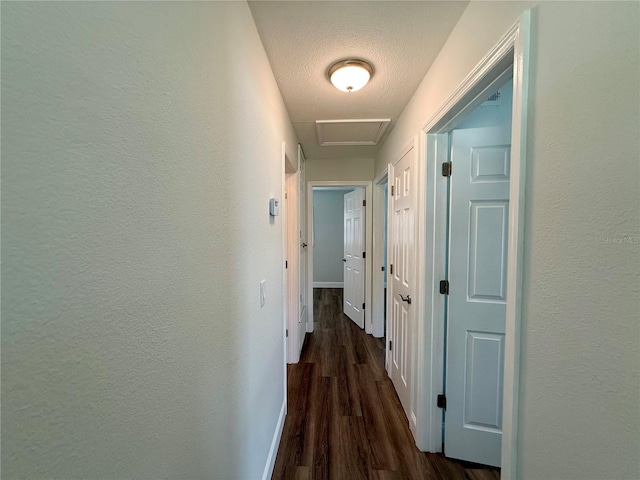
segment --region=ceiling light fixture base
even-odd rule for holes
[[[345,59],[334,63],[327,69],[327,77],[332,84],[338,89],[344,92],[350,93],[359,90],[365,86],[373,75],[374,71],[373,66],[367,61],[360,59]]]

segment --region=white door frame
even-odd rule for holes
[[[282,296],[281,300],[282,304],[282,323],[283,367],[283,378],[285,379],[283,387],[284,393],[284,413],[286,416],[288,400],[287,389],[287,364],[288,348],[286,332],[287,328],[287,314],[288,310],[287,305],[288,298],[287,297],[288,290],[287,271],[285,264],[287,253],[286,218],[285,203],[286,175],[294,169],[291,161],[291,157],[288,152],[286,142],[282,140],[281,149],[281,184],[279,193],[281,209],[280,215],[282,242]],[[270,217],[270,223],[275,223],[278,217]]]
[[[385,203],[384,187],[388,182],[388,168],[373,180],[373,190],[372,194],[373,198],[372,213],[373,220],[372,271],[372,286],[371,313],[372,335],[380,339],[384,334],[384,274],[380,267],[384,266],[387,270],[387,265],[384,264],[384,238],[386,233],[384,226],[384,213],[386,210],[388,215],[389,202]]]
[[[448,132],[484,99],[483,95],[513,74],[512,146],[508,244],[506,321],[505,338],[502,455],[501,478],[516,479],[518,403],[523,250],[524,204],[530,29],[530,11],[526,11],[490,52],[479,63],[435,114],[421,128],[419,158],[424,158],[425,173],[419,176],[419,208],[424,208],[424,212],[418,212],[418,279],[423,288],[417,301],[417,317],[425,321],[418,322],[416,363],[422,370],[416,375],[417,403],[415,410],[418,416],[415,436],[418,447],[424,451],[437,452],[442,451],[442,411],[436,406],[436,398],[442,389],[444,373],[444,296],[439,294],[439,281],[445,278],[447,192],[445,178],[440,175],[441,164],[448,159]]]
[[[313,250],[314,246],[313,227],[313,187],[345,187],[364,188],[366,205],[365,210],[365,252],[372,252],[372,208],[368,208],[372,203],[372,181],[307,181],[307,228],[308,250],[307,254],[308,264],[308,278],[307,282],[308,288],[308,302],[307,331],[312,333],[314,324],[313,291]],[[365,260],[365,332],[370,334],[372,329],[371,320],[371,276],[372,254],[367,254]]]
[[[306,222],[305,165],[306,159],[300,143],[297,147],[298,159],[298,211],[298,216],[300,236],[299,240],[300,248],[304,248],[305,262],[301,261],[303,255],[299,254],[299,291],[301,302],[300,313],[300,324],[304,323],[304,332],[307,333],[308,316],[309,304],[307,283],[307,270],[309,253],[306,244],[308,243],[307,236]],[[300,345],[300,352],[302,349],[305,337],[299,330],[298,334],[303,336]]]
[[[284,248],[283,270],[284,280],[284,305],[286,360],[287,363],[298,363],[300,355],[299,334],[299,302],[298,298],[300,286],[298,279],[299,271],[299,238],[298,234],[299,226],[298,208],[299,172],[297,159],[292,162],[293,157],[290,153],[285,142],[282,143],[282,153],[284,169],[283,176],[283,188],[281,206],[281,213],[283,226]]]

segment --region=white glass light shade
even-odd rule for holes
[[[351,92],[358,91],[366,85],[372,76],[373,70],[369,64],[363,61],[357,60],[348,60],[335,63],[328,71],[330,82],[338,89],[345,92]]]

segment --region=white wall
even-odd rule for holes
[[[336,191],[332,190],[326,191],[314,189],[313,196],[313,229],[314,235],[313,258],[313,277],[314,284],[319,283],[344,283],[344,264],[342,260],[344,256],[344,196],[347,192],[343,190]]]
[[[362,181],[373,180],[374,176],[374,159],[314,159],[306,161],[306,181]]]
[[[640,376],[639,274],[640,270],[639,220],[640,176],[639,52],[640,4],[613,2],[543,2],[533,10],[532,65],[528,137],[524,266],[518,479],[640,478]],[[379,173],[450,95],[474,66],[492,47],[529,4],[516,2],[471,2],[375,161]]]
[[[281,141],[286,140],[293,153],[297,142],[246,3],[18,2],[2,6],[2,478],[15,478],[261,478],[284,398],[282,283],[282,217],[270,223],[267,199],[281,195]],[[259,308],[258,284],[263,277],[267,282],[267,304]]]

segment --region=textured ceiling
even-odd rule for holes
[[[386,118],[392,119],[387,135],[425,75],[468,3],[452,1],[254,1],[249,4],[296,133],[308,159],[335,158],[373,158],[382,142],[375,146],[318,146],[315,120]],[[326,70],[335,61],[351,57],[363,58],[374,66],[375,73],[369,84],[358,92],[344,93],[334,88],[326,78]]]

